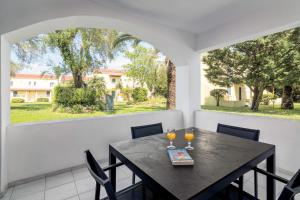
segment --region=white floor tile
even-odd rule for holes
[[[249,182],[244,183],[244,191],[245,191],[250,194],[254,196],[254,184],[252,182],[248,181]],[[259,187],[258,188],[258,196],[260,200],[265,200],[266,198],[266,192],[265,188]]]
[[[16,186],[12,194],[11,200],[20,199],[18,198],[24,197],[37,193],[41,192],[45,190],[45,178],[44,178],[24,184]]]
[[[0,197],[0,200],[9,200],[12,195],[13,189],[15,188],[11,187],[9,188],[8,188],[5,194],[1,199]]]
[[[67,183],[74,182],[73,176],[71,171],[69,172],[68,172],[52,176],[46,177],[46,189],[48,189],[62,185]]]
[[[72,172],[74,176],[75,181],[91,177],[91,176],[87,168],[85,167],[83,168],[72,170]]]
[[[39,193],[32,194],[28,196],[18,198],[15,200],[44,200],[44,190],[43,192],[39,192]]]
[[[77,193],[75,186],[75,183],[73,182],[71,183],[70,183],[63,185],[47,190],[46,189],[45,196],[45,200],[64,200],[66,199],[74,196],[78,194]]]
[[[75,196],[67,199],[65,200],[80,200],[78,195]]]
[[[95,190],[93,190],[83,193],[79,194],[79,196],[80,200],[94,200],[95,198]],[[106,192],[104,188],[101,188],[100,195],[100,199],[107,197],[107,196]]]
[[[96,184],[95,180],[91,177],[90,178],[82,179],[78,181],[75,182],[77,189],[77,190],[79,194],[82,193],[95,189],[96,185]]]

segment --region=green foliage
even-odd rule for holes
[[[35,101],[40,102],[49,102],[49,99],[47,98],[37,98],[37,100]]]
[[[147,100],[147,89],[139,87],[138,88],[134,88],[133,91],[132,96],[134,101],[137,102],[142,102]]]
[[[122,88],[121,90],[121,94],[123,98],[126,102],[131,102],[133,91],[133,89],[129,88]]]
[[[93,78],[89,80],[87,85],[89,86],[87,87],[96,91],[96,102],[103,102],[105,98],[105,95],[107,92],[105,81],[103,77],[99,77],[95,76]]]
[[[210,90],[210,95],[214,97],[216,99],[217,105],[218,107],[219,105],[220,99],[224,97],[227,93],[227,90],[223,89],[215,89],[211,91]]]
[[[159,55],[157,50],[152,48],[146,48],[140,45],[134,46],[133,51],[125,51],[125,56],[130,59],[131,63],[123,66],[126,72],[127,76],[132,78],[134,82],[139,82],[142,88],[146,84],[152,95],[156,89],[161,89],[158,85],[162,85],[167,88],[167,80],[166,67],[165,63],[159,60]]]
[[[26,101],[24,99],[20,98],[14,98],[10,101],[13,103],[23,103]]]
[[[96,99],[96,91],[92,89],[86,88],[78,88],[63,86],[56,86],[54,89],[54,103],[60,106],[67,107],[71,107],[79,104],[85,106],[95,105]]]
[[[276,100],[277,96],[273,94],[269,93],[271,94],[263,94],[262,99],[262,101],[261,102],[265,105],[269,105],[270,101],[272,101]]]
[[[204,71],[206,71],[206,76],[210,82],[218,85],[227,87],[233,84],[246,84],[254,94],[253,96],[251,109],[257,112],[264,90],[271,86],[280,85],[280,86],[298,84],[300,80],[300,47],[300,30],[298,28],[270,35],[253,40],[240,43],[224,48],[215,50],[208,53],[202,60],[210,67]]]

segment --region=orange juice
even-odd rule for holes
[[[167,138],[172,141],[173,140],[176,138],[176,133],[174,132],[168,132],[167,134]]]
[[[191,142],[194,138],[194,133],[192,132],[186,132],[185,135],[185,140],[188,140],[186,141]]]

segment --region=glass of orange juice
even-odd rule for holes
[[[169,147],[168,145],[167,148],[168,149],[174,149],[177,148],[173,145],[173,141],[176,137],[176,133],[175,130],[167,130],[167,138],[169,139],[170,143]]]
[[[191,145],[191,143],[194,138],[194,129],[187,129],[185,132],[185,133],[184,137],[188,144],[188,145],[184,148],[188,150],[192,150],[194,149]]]

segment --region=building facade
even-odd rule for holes
[[[58,78],[53,75],[26,74],[17,74],[13,77],[11,77],[10,86],[10,99],[19,98],[24,99],[25,102],[37,102],[41,98],[47,98],[50,103],[53,94],[53,88],[60,83],[64,83],[73,79],[71,75],[64,75]],[[128,77],[120,70],[110,69],[100,69],[91,74],[86,76],[84,80],[89,80],[94,76],[98,76],[103,78],[106,84],[106,87],[110,94],[113,95],[116,101],[122,101],[123,99],[120,90],[117,86],[120,84],[125,87],[133,87],[133,81]]]

